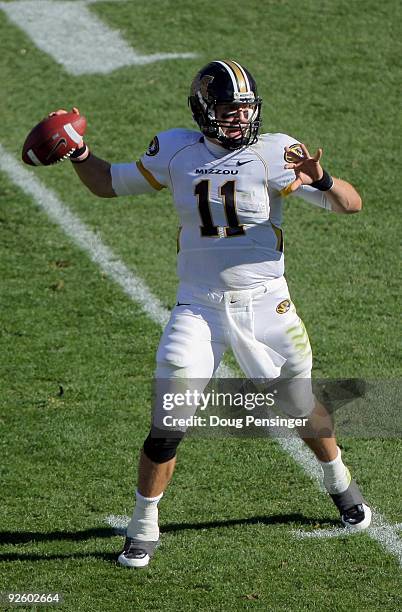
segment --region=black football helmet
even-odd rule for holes
[[[192,83],[188,100],[194,119],[205,136],[218,140],[222,146],[230,150],[234,150],[255,143],[257,139],[259,129],[262,123],[260,117],[262,100],[258,97],[256,83],[249,71],[238,63],[232,60],[217,60],[208,64],[198,72]],[[235,124],[242,136],[232,137],[224,132],[222,128],[234,127],[233,123],[216,119],[216,108],[218,104],[243,105],[251,105],[252,115],[248,122]]]

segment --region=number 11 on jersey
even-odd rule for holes
[[[224,237],[233,237],[245,234],[244,226],[239,224],[236,208],[235,187],[236,181],[230,180],[221,185],[219,190],[219,194],[222,199],[226,218],[229,225],[223,227]],[[201,218],[202,225],[200,227],[201,235],[205,237],[219,237],[220,235],[218,226],[214,225],[210,208],[210,199],[209,195],[210,187],[210,180],[204,179],[197,183],[194,189],[194,193],[197,197],[199,213]]]

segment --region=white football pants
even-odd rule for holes
[[[217,369],[226,349],[230,347],[247,378],[311,379],[312,354],[307,332],[291,301],[285,277],[281,277],[265,283],[252,290],[225,291],[211,290],[182,283],[178,291],[178,305],[173,310],[160,342],[157,354],[156,379],[175,379],[198,380],[197,388],[200,392],[199,380],[203,379],[206,385]],[[311,412],[314,403],[309,382],[309,394],[301,402],[299,390],[295,388],[294,397],[285,411],[292,416],[305,416]],[[291,383],[288,388],[291,397]]]

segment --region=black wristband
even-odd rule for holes
[[[87,146],[84,142],[83,145],[83,146],[79,148],[77,148],[71,153],[70,158],[75,158],[80,156],[84,153],[85,153]]]
[[[332,177],[327,173],[325,169],[323,169],[323,176],[318,180],[311,183],[311,186],[321,191],[327,191],[332,188],[334,182]]]
[[[70,156],[70,160],[74,163],[80,163],[85,161],[89,158],[90,154],[90,152],[86,144],[84,143],[82,147],[75,149],[71,155]]]

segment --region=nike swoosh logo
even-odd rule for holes
[[[248,160],[241,162],[242,161],[237,161],[237,166],[241,166],[248,163],[255,161],[256,160],[250,159],[252,160]]]
[[[67,142],[65,138],[60,138],[57,143],[53,146],[46,158],[46,160],[50,159],[50,158],[57,150],[61,145],[67,146]]]

